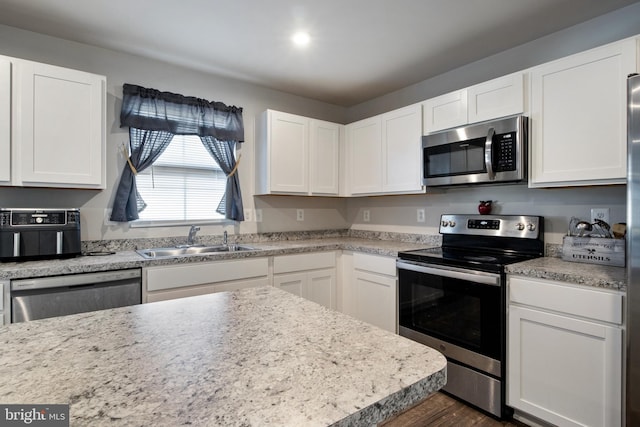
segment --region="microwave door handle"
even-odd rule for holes
[[[485,143],[485,151],[484,153],[485,163],[489,179],[494,180],[495,178],[495,173],[493,169],[492,160],[493,156],[492,151],[492,141],[495,134],[495,130],[492,126],[488,131]]]

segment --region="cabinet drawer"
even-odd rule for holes
[[[358,253],[354,253],[353,260],[354,268],[358,270],[364,270],[370,272],[389,276],[396,277],[396,259],[391,257]]]
[[[312,270],[326,268],[333,268],[336,264],[336,256],[334,252],[318,252],[314,253],[309,253],[294,255],[280,256],[274,258],[274,274],[287,273],[291,272]]]
[[[511,303],[516,303],[564,313],[590,319],[617,324],[622,324],[622,295],[618,293],[562,285],[558,283],[515,277],[509,277],[509,298]]]
[[[205,284],[215,283],[261,277],[268,275],[268,258],[257,258],[253,259],[213,262],[194,263],[186,265],[157,267],[151,267],[144,269],[146,276],[147,291],[153,291]]]

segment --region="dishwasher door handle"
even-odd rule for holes
[[[96,284],[131,279],[141,279],[141,274],[140,269],[131,269],[127,270],[121,270],[91,273],[83,273],[59,276],[44,277],[38,278],[11,280],[11,291],[16,291],[62,287]]]

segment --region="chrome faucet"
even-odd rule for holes
[[[198,231],[200,230],[200,227],[198,227],[194,225],[193,224],[190,228],[187,238],[187,245],[189,245],[189,246],[194,244],[194,240]]]

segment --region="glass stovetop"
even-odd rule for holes
[[[466,268],[473,268],[485,271],[498,272],[502,272],[504,266],[508,264],[524,261],[538,257],[538,255],[534,255],[518,253],[497,252],[493,252],[486,250],[480,250],[438,247],[409,251],[405,251],[398,254],[400,259],[447,266],[454,266]]]

